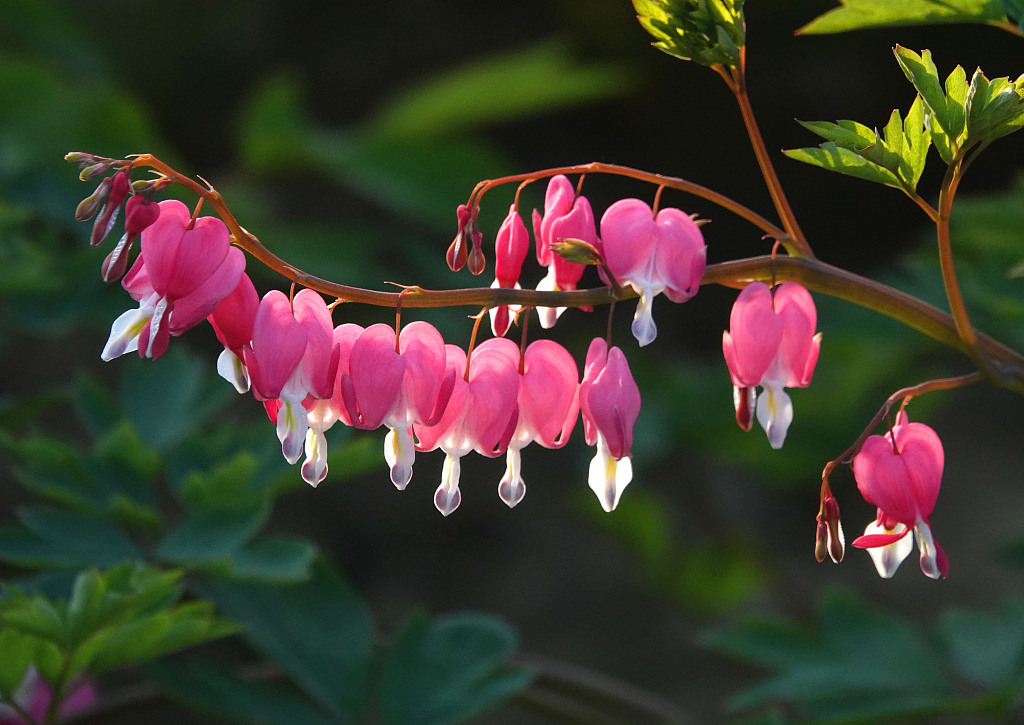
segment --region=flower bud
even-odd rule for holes
[[[121,171],[109,178],[111,182],[105,203],[102,210],[95,220],[91,236],[91,246],[97,246],[105,239],[115,224],[120,207],[129,193],[129,181],[127,172]]]
[[[76,209],[75,215],[76,221],[86,221],[92,218],[104,204],[110,191],[112,183],[112,179],[108,177],[103,179],[99,185],[92,194],[81,201]]]
[[[109,169],[112,162],[109,160],[89,165],[82,168],[79,176],[80,180],[85,181],[95,178],[106,173]]]
[[[471,214],[468,206],[463,204],[457,208],[458,230],[456,237],[449,247],[446,254],[446,260],[448,265],[451,270],[457,272],[467,263],[467,256],[466,239],[471,221]]]

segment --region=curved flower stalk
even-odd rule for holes
[[[577,239],[597,247],[599,243],[593,213],[589,202],[584,196],[577,196],[574,188],[565,175],[557,175],[550,179],[546,192],[543,217],[537,210],[533,211],[533,225],[537,260],[540,265],[548,268],[548,273],[538,285],[537,290],[575,290],[586,266],[570,261],[553,251],[551,245],[561,239]],[[546,329],[553,327],[557,319],[566,308],[543,308],[538,308],[541,324]]]
[[[529,249],[529,233],[514,203],[498,231],[495,241],[495,280],[491,287],[519,289],[518,281],[522,266]],[[492,332],[497,337],[503,336],[507,331],[511,322],[510,315],[518,310],[518,306],[500,305],[489,309]]]
[[[577,420],[579,407],[578,394],[578,369],[572,357],[564,347],[554,341],[543,339],[532,342],[526,349],[521,366],[518,397],[519,419],[506,453],[507,467],[498,487],[499,497],[511,508],[518,504],[525,495],[525,485],[521,473],[521,450],[534,440],[546,448],[559,448],[565,445]]]
[[[467,354],[455,345],[446,345],[446,368],[455,372],[454,387],[444,413],[434,426],[413,425],[418,442],[416,450],[427,451],[441,448],[446,454],[441,481],[434,498],[436,508],[446,517],[462,502],[459,487],[461,458],[472,450],[491,458],[505,453],[518,421],[518,346],[504,338],[492,338],[478,345],[473,351],[467,368]]]
[[[761,282],[754,282],[744,288],[734,304],[730,318],[730,330],[723,333],[723,350],[733,383],[737,422],[745,431],[750,429],[756,399],[756,413],[773,449],[781,448],[793,416],[792,403],[783,388],[804,387],[810,384],[820,347],[821,334],[813,332],[817,323],[815,306],[809,292],[800,284],[787,282],[772,288]],[[755,394],[758,386],[763,389],[760,395]]]
[[[589,468],[589,484],[606,512],[614,511],[624,488],[632,481],[631,451],[633,426],[638,416],[641,402],[638,388],[629,369],[625,356],[617,346],[609,348],[604,338],[595,338],[588,349],[583,380],[579,389],[579,402],[584,424],[585,439],[588,445],[596,445],[597,452]]]
[[[948,575],[949,565],[947,555],[934,539],[928,519],[934,508],[939,491],[944,464],[944,452],[940,439],[933,429],[922,423],[909,423],[905,412],[901,411],[891,431],[883,436],[875,435],[867,438],[852,465],[857,486],[866,500],[878,509],[876,520],[866,527],[865,534],[852,542],[853,546],[868,549],[880,576],[889,579],[912,550],[911,530],[920,550],[920,565],[925,575],[936,579]]]
[[[125,312],[115,320],[101,356],[106,362],[125,353],[137,350],[141,356],[157,359],[166,351],[170,335],[179,335],[211,314],[219,302],[236,287],[245,267],[244,253],[231,247],[228,229],[222,221],[213,217],[199,217],[193,221],[187,207],[178,200],[160,201],[160,218],[142,232],[141,253],[121,284],[139,304],[138,309]]]
[[[301,456],[308,427],[307,411],[302,404],[308,399],[331,398],[338,362],[338,349],[334,344],[330,313],[322,297],[312,290],[303,289],[291,301],[277,289],[267,293],[259,304],[254,321],[251,346],[243,351],[245,365],[249,372],[255,397],[265,402],[268,414],[275,423],[285,459],[293,465]]]
[[[629,284],[640,296],[632,326],[632,332],[640,345],[644,346],[654,341],[657,331],[652,314],[653,298],[663,292],[672,302],[681,303],[693,296],[699,288],[706,264],[706,248],[700,228],[690,216],[675,208],[660,209],[655,215],[646,203],[638,199],[622,199],[611,205],[602,216],[600,250],[608,269],[620,284]]]

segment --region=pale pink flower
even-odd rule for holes
[[[254,393],[258,400],[273,401],[267,407],[268,413],[275,422],[284,457],[290,463],[295,463],[301,455],[308,428],[308,419],[304,403],[309,399],[331,398],[338,361],[338,352],[334,343],[330,313],[322,297],[311,289],[302,289],[291,301],[279,290],[268,292],[258,306],[254,322],[251,346],[244,349],[244,363],[249,372]]]
[[[546,192],[543,217],[537,210],[533,211],[533,224],[538,264],[548,268],[548,273],[538,286],[537,290],[575,290],[586,265],[569,261],[551,249],[552,243],[565,239],[577,239],[597,247],[598,241],[595,220],[589,201],[584,196],[577,196],[571,182],[563,175],[557,175],[550,179]],[[551,328],[565,308],[537,308],[543,328]]]
[[[699,227],[690,216],[675,208],[660,209],[656,216],[646,203],[638,199],[623,199],[611,205],[602,216],[600,250],[609,270],[620,284],[632,286],[640,296],[632,326],[632,332],[642,347],[656,339],[657,330],[652,315],[653,298],[662,292],[674,302],[684,302],[699,290],[706,263],[706,247]]]
[[[631,451],[633,426],[638,416],[641,403],[639,390],[633,378],[624,355],[618,347],[609,348],[604,338],[595,338],[588,349],[583,378],[579,390],[579,405],[583,417],[585,438],[588,445],[596,445],[597,452],[589,468],[589,484],[606,512],[615,510],[623,490],[632,481]]]
[[[890,578],[912,548],[913,538],[918,542],[921,570],[931,578],[947,577],[949,566],[946,554],[933,538],[929,520],[938,496],[944,464],[944,452],[940,439],[933,429],[922,423],[910,423],[902,410],[892,430],[883,436],[875,435],[868,438],[854,458],[852,466],[858,488],[866,500],[878,509],[876,520],[867,526],[865,534],[852,542],[855,547],[868,549],[881,577]]]
[[[441,482],[435,494],[435,505],[445,517],[457,508],[461,500],[459,485],[461,457],[473,450],[491,458],[505,453],[518,421],[518,346],[505,338],[491,338],[473,349],[467,376],[466,371],[466,353],[456,346],[446,344],[446,368],[455,372],[454,387],[444,413],[435,426],[413,425],[418,442],[416,450],[427,451],[440,448],[446,453]]]
[[[730,318],[730,330],[723,333],[723,350],[734,387],[734,400],[738,422],[745,430],[749,430],[756,399],[756,416],[765,431],[772,449],[781,449],[793,416],[792,402],[783,388],[804,387],[810,384],[819,353],[821,333],[815,334],[816,310],[810,294],[803,286],[792,282],[783,283],[772,289],[762,282],[754,282],[744,287],[734,304]],[[755,394],[758,386],[763,387],[760,395]]]

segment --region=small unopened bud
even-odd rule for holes
[[[753,414],[755,409],[756,391],[756,387],[738,387],[734,386],[734,402],[736,421],[742,430],[749,432],[752,426],[753,420]]]
[[[101,267],[101,275],[104,282],[109,283],[116,282],[122,278],[126,270],[129,252],[133,238],[126,233],[121,238],[116,246],[104,260]]]
[[[85,181],[95,178],[106,173],[109,169],[111,165],[111,161],[107,161],[89,165],[82,168],[79,176],[80,180]]]
[[[468,205],[462,204],[457,207],[458,230],[457,235],[449,247],[446,254],[446,260],[450,269],[456,272],[466,265],[468,253],[467,246],[467,238],[471,221],[471,213]]]
[[[94,155],[82,152],[70,152],[63,158],[69,163],[77,165],[81,169],[96,162],[96,158]]]
[[[586,265],[597,265],[603,262],[600,252],[594,246],[580,239],[565,238],[551,243],[550,249],[568,261]]]
[[[467,261],[470,272],[474,275],[479,275],[486,269],[486,258],[480,246],[474,245],[468,254]]]
[[[115,224],[119,210],[129,191],[129,181],[127,172],[121,171],[110,177],[111,183],[103,209],[94,222],[91,238],[91,245],[96,246],[104,240]]]
[[[86,221],[92,218],[96,214],[106,201],[112,185],[112,179],[108,177],[103,179],[99,185],[92,194],[81,201],[76,209],[75,215],[76,221]]]
[[[826,484],[822,497],[820,509],[817,518],[815,556],[819,562],[823,560],[826,551],[833,562],[838,563],[843,559],[845,547],[845,538],[841,524],[838,503],[828,490]]]
[[[148,195],[164,187],[168,182],[167,177],[162,176],[158,176],[153,178],[141,179],[136,180],[131,183],[131,189],[133,194],[138,195],[144,194]]]

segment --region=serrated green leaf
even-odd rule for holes
[[[1024,101],[1021,94],[1007,78],[999,78],[989,81],[978,68],[972,78],[966,101],[966,127],[967,143],[972,144],[989,142],[1021,128],[1024,124]]]
[[[995,692],[1021,683],[1021,677],[1024,672],[1024,606],[1019,602],[1008,602],[1001,611],[991,614],[969,610],[955,610],[946,612],[939,620],[937,629],[945,649],[958,672],[970,681]]]
[[[509,660],[516,647],[516,636],[508,626],[495,618],[475,615],[457,615],[432,619],[421,614],[410,617],[382,662],[378,687],[378,711],[384,725],[446,725],[464,722],[517,693],[530,683],[533,675],[527,669],[509,667]]]
[[[923,173],[926,163],[928,150],[931,143],[931,137],[925,126],[925,113],[923,100],[918,95],[908,112],[903,125],[903,150],[901,154],[901,174],[911,189],[915,189]]]
[[[989,23],[1002,21],[1004,13],[999,0],[924,0],[840,0],[842,6],[825,13],[798,30],[798,34],[823,34],[845,32],[862,28],[944,23]]]
[[[65,616],[63,608],[41,596],[25,596],[15,592],[15,596],[0,603],[0,625],[14,629],[24,634],[29,635],[58,644],[63,644],[65,639]]]
[[[28,530],[49,545],[54,553],[83,566],[93,566],[101,569],[111,567],[127,560],[140,560],[145,558],[144,551],[120,530],[107,521],[81,513],[54,509],[26,508],[18,511],[18,517]]]
[[[925,124],[940,155],[947,164],[952,163],[965,141],[966,98],[967,94],[966,77],[962,68],[958,66],[947,77],[944,85],[940,83],[939,77],[929,50],[925,50],[919,55],[913,51],[897,46],[894,51],[897,61],[925,104],[928,113],[925,118]]]
[[[832,171],[897,188],[901,188],[899,178],[891,171],[867,160],[856,152],[839,146],[829,141],[816,148],[809,148],[785,150],[784,154],[791,158]]]
[[[194,567],[213,562],[230,560],[262,527],[269,513],[269,505],[258,509],[245,511],[220,510],[191,512],[187,517],[170,531],[154,552],[161,560],[183,566]]]

